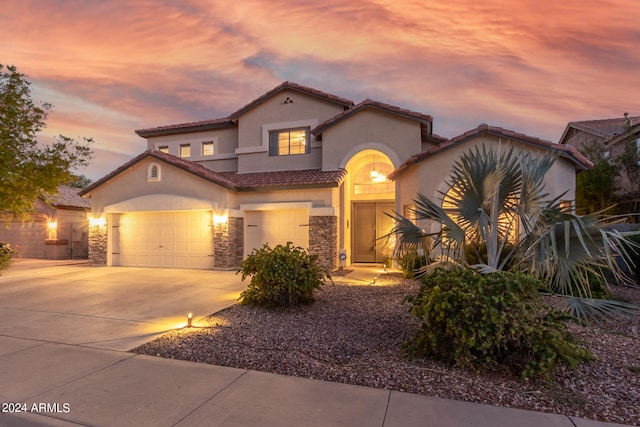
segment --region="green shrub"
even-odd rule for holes
[[[428,261],[427,257],[423,255],[420,255],[416,249],[412,248],[412,249],[406,251],[398,258],[398,262],[403,275],[403,277],[411,279],[415,277],[417,271],[427,265]]]
[[[472,241],[465,244],[464,247],[466,262],[469,265],[479,264],[487,262],[487,246],[485,242]],[[500,264],[504,262],[506,257],[511,253],[514,248],[514,244],[510,242],[507,242],[501,252],[499,260]],[[505,264],[504,268],[500,270],[509,270],[516,265],[516,257],[511,257]]]
[[[0,242],[0,274],[5,270],[6,270],[11,266],[13,259],[13,252],[8,244]]]
[[[451,362],[459,366],[477,369],[489,369],[504,366],[527,378],[538,374],[549,379],[559,361],[565,362],[574,367],[581,361],[591,359],[590,353],[573,343],[564,323],[565,315],[544,305],[538,293],[540,282],[524,273],[500,272],[485,274],[457,267],[451,270],[438,269],[431,275],[425,277],[417,295],[406,298],[412,304],[411,313],[423,320],[415,336],[405,345],[408,352],[416,356],[427,356]]]
[[[294,247],[290,241],[285,246],[278,245],[272,249],[266,244],[260,249],[255,249],[241,264],[238,273],[242,273],[242,281],[248,276],[252,278],[247,289],[240,294],[240,302],[244,304],[272,307],[281,306],[285,307],[313,303],[313,292],[324,284],[330,276],[327,270],[318,265],[317,255],[309,255],[302,247]]]

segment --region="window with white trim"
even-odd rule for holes
[[[202,156],[213,156],[214,154],[214,142],[212,141],[204,141],[206,142],[202,142]]]
[[[186,158],[191,157],[191,148],[190,144],[181,144],[179,153],[181,158]]]
[[[272,131],[269,134],[269,156],[283,156],[305,154],[309,154],[311,149],[309,136],[310,128],[301,128]]]

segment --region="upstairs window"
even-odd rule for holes
[[[202,142],[202,156],[213,156],[214,154],[214,142],[212,141],[205,141],[207,142]]]
[[[310,148],[309,128],[299,128],[297,129],[290,129],[270,132],[269,137],[269,156],[283,156],[305,154],[310,154]]]
[[[169,152],[169,147],[167,146],[159,146],[158,149],[160,152],[168,154]]]
[[[191,156],[191,149],[190,144],[183,144],[181,145],[180,146],[180,151],[179,153],[181,158],[187,158]]]

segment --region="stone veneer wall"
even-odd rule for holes
[[[243,218],[234,218],[230,217],[226,223],[214,225],[214,269],[229,270],[239,267],[243,257],[244,252],[243,223]]]
[[[309,250],[310,254],[318,255],[318,260],[320,265],[331,270],[336,269],[337,251],[337,216],[310,216],[309,221]]]
[[[88,253],[88,258],[93,265],[106,265],[107,261],[107,226],[95,226],[89,226],[88,246],[89,244]]]

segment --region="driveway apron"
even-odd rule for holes
[[[93,267],[88,264],[60,264],[43,262],[31,268],[22,268],[20,259],[15,267],[0,276],[0,336],[13,337],[115,350],[128,350],[149,341],[166,332],[186,325],[188,313],[192,313],[195,326],[199,320],[236,302],[240,293],[246,286],[233,271],[134,268],[130,267]]]

